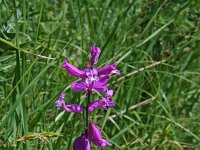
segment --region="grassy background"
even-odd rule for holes
[[[113,143],[113,146],[105,149],[164,149],[198,149],[200,145],[200,119],[199,106],[200,82],[199,78],[200,72],[200,41],[200,2],[193,0],[108,0],[104,1],[96,0],[71,0],[67,1],[57,0],[37,0],[33,1],[23,0],[0,0],[0,129],[0,149],[70,149],[75,138],[80,135],[84,127],[84,119],[81,115],[59,111],[55,108],[55,102],[62,91],[67,95],[66,102],[85,104],[85,95],[73,92],[70,88],[70,83],[78,79],[68,75],[65,70],[60,67],[63,62],[63,58],[67,57],[72,64],[82,69],[87,66],[90,57],[88,48],[93,45],[100,46],[102,53],[97,68],[116,61],[121,72],[120,76],[114,76],[109,83],[109,87],[115,91],[113,99],[118,104],[116,108],[108,111],[97,110],[90,117],[102,128],[103,136]],[[96,94],[93,99],[99,99]]]

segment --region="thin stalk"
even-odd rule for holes
[[[86,121],[85,119],[86,123],[86,132],[89,128],[89,114],[88,109],[91,95],[91,91],[89,90],[87,94],[88,99],[87,99],[86,112]]]

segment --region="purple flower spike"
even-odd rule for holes
[[[90,143],[89,138],[87,134],[83,134],[75,140],[73,146],[73,150],[90,150]]]
[[[84,71],[80,70],[74,66],[68,63],[68,61],[66,57],[64,60],[64,65],[63,63],[62,67],[65,68],[70,75],[82,78],[86,78],[86,75]]]
[[[76,112],[82,114],[85,109],[86,113],[86,117],[85,123],[86,121],[85,131],[77,138],[75,140],[73,144],[73,150],[89,150],[91,149],[90,144],[90,142],[92,142],[98,147],[102,150],[104,150],[106,146],[111,146],[112,144],[105,139],[103,139],[100,128],[94,124],[91,120],[89,121],[90,116],[88,112],[92,112],[97,108],[103,109],[106,110],[106,109],[115,107],[116,103],[110,100],[113,94],[113,90],[108,90],[108,80],[111,78],[112,74],[120,74],[120,71],[116,69],[116,65],[115,63],[110,65],[108,65],[102,68],[95,68],[94,66],[98,61],[101,51],[99,47],[92,46],[90,49],[91,57],[89,64],[89,65],[86,69],[82,70],[79,69],[68,62],[67,57],[64,61],[62,68],[65,68],[68,73],[73,76],[75,76],[80,78],[82,78],[77,81],[71,83],[71,87],[73,91],[78,92],[83,92],[83,91],[87,93],[88,100],[86,104],[86,107],[81,107],[80,105],[74,104],[66,104],[64,98],[64,94],[62,93],[59,98],[56,102],[56,105],[58,109],[62,109],[68,112]],[[90,101],[90,96],[96,92],[106,92],[105,97],[99,100],[95,101]]]
[[[56,102],[56,105],[58,109],[62,109],[61,108],[68,112],[76,112],[82,114],[84,109],[80,106],[76,104],[72,104],[66,105],[64,99],[64,93],[61,93],[60,97],[59,98]]]
[[[96,108],[100,108],[105,110],[109,108],[112,108],[116,106],[116,103],[110,100],[110,98],[113,94],[113,90],[108,90],[106,94],[106,97],[103,99],[92,102],[89,103],[88,111],[91,112],[93,112]]]
[[[101,75],[109,75],[113,73],[114,74],[120,74],[120,71],[116,69],[116,64],[113,64],[106,66],[102,68],[96,69],[98,70],[98,74]]]
[[[90,66],[92,66],[97,63],[99,56],[101,52],[100,48],[98,47],[96,47],[94,46],[90,48],[91,55]]]
[[[99,127],[92,123],[94,122],[90,121],[89,130],[89,136],[93,143],[97,146],[101,148],[101,150],[104,150],[105,146],[109,145],[109,146],[113,145],[110,143],[106,140],[102,138],[101,132],[99,128]]]

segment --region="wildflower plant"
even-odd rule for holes
[[[100,128],[96,125],[93,122],[89,117],[89,113],[93,112],[98,108],[106,110],[106,109],[115,107],[116,103],[109,99],[111,98],[113,94],[113,90],[109,89],[108,88],[107,84],[109,79],[111,78],[112,74],[120,74],[120,71],[116,69],[116,64],[112,64],[104,67],[102,68],[95,68],[94,66],[98,61],[101,51],[99,47],[94,46],[90,48],[91,57],[89,66],[86,69],[82,70],[79,69],[69,63],[67,58],[64,59],[64,63],[62,66],[70,75],[75,76],[79,78],[81,78],[81,80],[74,82],[72,82],[71,87],[73,91],[78,92],[86,92],[87,98],[87,103],[85,107],[75,104],[66,104],[64,100],[64,93],[61,93],[60,98],[56,101],[56,105],[58,109],[62,109],[68,112],[74,112],[82,114],[85,110],[86,119],[85,120],[85,128],[84,130],[79,137],[75,139],[73,146],[73,150],[90,150],[90,144],[91,142],[102,149],[103,150],[106,146],[110,146],[112,144],[106,140],[102,137]],[[95,92],[104,93],[105,93],[105,98],[99,100],[93,101],[91,101],[91,97]]]

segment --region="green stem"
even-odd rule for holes
[[[86,123],[86,133],[89,128],[89,114],[88,109],[91,95],[91,91],[89,90],[87,94],[88,99],[87,99],[86,112],[86,121],[85,119]]]

